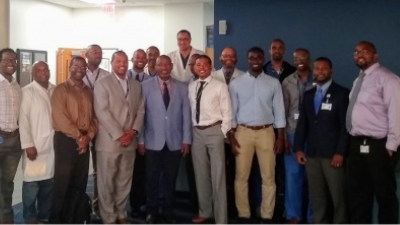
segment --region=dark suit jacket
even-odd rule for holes
[[[279,80],[282,85],[283,80],[287,77],[297,71],[296,67],[292,66],[292,65],[285,61],[283,61],[282,68],[283,66],[283,70],[279,77]],[[267,74],[267,66],[272,63],[270,62],[272,61],[268,61],[263,67],[263,71]]]
[[[295,151],[300,150],[304,151],[304,145],[307,140],[307,147],[306,156],[310,157],[327,158],[332,158],[334,154],[345,155],[347,153],[349,138],[346,128],[346,114],[349,101],[349,90],[333,82],[332,82],[324,96],[323,103],[327,102],[327,96],[329,96],[328,102],[332,104],[331,110],[324,110],[320,109],[317,115],[315,114],[314,105],[314,99],[317,87],[315,87],[305,92],[303,99],[303,107],[301,107],[300,114],[296,129],[294,148]]]

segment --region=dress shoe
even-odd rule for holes
[[[146,220],[146,224],[155,224],[157,222],[157,218],[156,215],[152,214],[148,214],[148,217],[147,215],[145,222]]]
[[[261,218],[261,224],[273,224],[272,219]]]
[[[201,224],[205,223],[209,221],[209,218],[201,217],[194,217],[192,220],[193,223],[197,224]]]
[[[250,218],[240,217],[237,219],[237,223],[240,224],[251,224],[251,222]]]
[[[117,224],[130,224],[130,222],[128,218],[123,218],[121,219],[117,219],[116,223],[117,221]]]
[[[289,219],[287,223],[290,224],[298,224],[298,220],[297,219],[293,217],[292,219],[291,217],[290,221]]]
[[[172,215],[164,215],[164,222],[167,224],[176,224],[177,222],[176,218]]]

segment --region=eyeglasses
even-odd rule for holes
[[[74,70],[78,69],[82,70],[86,70],[87,67],[85,66],[81,66],[73,65],[72,68],[76,69]]]
[[[374,53],[373,52],[366,49],[360,51],[356,51],[352,54],[355,56],[361,55],[364,56],[370,53]]]
[[[9,63],[16,64],[17,64],[17,60],[15,59],[2,59],[1,61],[5,63],[6,64],[11,64]]]

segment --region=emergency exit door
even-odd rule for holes
[[[17,58],[19,63],[18,64],[16,78],[21,87],[23,87],[30,83],[33,79],[31,75],[31,68],[34,62],[38,61],[42,61],[47,62],[47,51],[33,50],[21,49],[17,49]]]

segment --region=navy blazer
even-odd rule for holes
[[[180,150],[183,143],[187,144],[191,144],[191,132],[192,128],[191,121],[191,114],[188,93],[188,85],[171,78],[170,83],[170,102],[167,110],[165,107],[157,75],[141,83],[142,85],[142,92],[145,108],[144,130],[139,137],[139,143],[145,143],[146,149],[158,151],[163,149],[163,148],[166,143],[170,151]]]
[[[317,87],[315,87],[305,92],[303,99],[303,104],[300,110],[300,116],[297,124],[295,136],[294,149],[295,151],[300,150],[304,151],[304,146],[307,141],[306,156],[310,157],[325,158],[332,158],[334,154],[346,155],[348,147],[349,137],[346,127],[346,114],[349,102],[349,90],[333,82],[332,82],[324,96],[323,103],[327,102],[332,104],[331,110],[322,110],[320,107],[318,114],[315,114],[314,105],[314,99]]]

